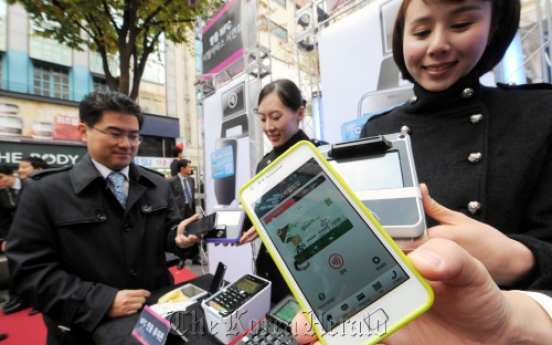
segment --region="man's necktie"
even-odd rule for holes
[[[183,183],[184,189],[185,194],[187,203],[188,204],[191,209],[192,207],[192,199],[189,186],[187,180],[185,179],[183,179]]]
[[[112,184],[111,190],[121,205],[122,205],[124,209],[126,205],[126,196],[124,191],[123,184],[125,179],[124,175],[116,172],[112,172],[107,176],[107,180]]]
[[[14,207],[16,206],[17,190],[13,188],[7,188],[7,194],[10,202],[10,206]]]

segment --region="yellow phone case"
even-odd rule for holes
[[[400,321],[388,328],[385,336],[369,340],[363,344],[376,344],[386,337],[399,329],[429,309],[433,303],[434,297],[433,291],[427,282],[416,269],[389,235],[385,231],[371,213],[362,203],[342,178],[335,170],[310,142],[306,141],[301,141],[293,146],[260,172],[239,189],[238,197],[247,214],[252,221],[255,228],[259,236],[273,259],[276,255],[269,244],[272,243],[263,230],[259,231],[258,229],[265,229],[258,222],[253,212],[243,199],[242,196],[243,191],[263,177],[272,167],[278,164],[288,156],[292,152],[300,146],[308,146],[324,165],[332,176],[338,180],[340,184],[340,189],[349,195],[355,203],[371,221],[384,238],[391,246],[397,255],[411,270],[427,291],[428,295],[428,299],[424,305],[416,311],[406,316]],[[308,311],[301,297],[290,283],[291,278],[287,275],[287,269],[283,267],[279,260],[274,260],[277,266],[299,304],[304,312]],[[310,319],[311,324],[322,344],[327,344],[322,337],[322,333],[315,323]]]

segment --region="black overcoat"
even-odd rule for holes
[[[419,85],[414,86],[414,96],[410,101],[386,114],[371,118],[362,129],[361,137],[405,131],[409,132],[412,141],[414,160],[419,181],[427,184],[430,194],[435,200],[448,208],[461,212],[475,219],[490,225],[512,238],[523,243],[535,254],[536,266],[532,275],[525,280],[508,288],[527,289],[552,289],[552,84],[537,84],[518,86],[500,84],[496,87],[483,87],[475,75],[468,75],[447,91],[434,93],[426,91]],[[428,219],[428,226],[436,225],[434,220]]]
[[[55,328],[67,311],[68,300],[84,291],[84,298],[78,304],[71,331],[73,343],[85,344],[90,342],[90,333],[104,320],[118,290],[125,289],[144,289],[153,291],[172,284],[172,277],[166,266],[165,251],[170,251],[184,257],[188,255],[187,250],[176,247],[174,225],[179,224],[180,218],[168,181],[162,176],[132,163],[129,167],[129,187],[126,210],[119,204],[107,186],[106,182],[93,164],[88,154],[73,167],[48,170],[29,178],[21,195],[8,240],[7,253],[12,274],[12,285],[16,292],[43,313],[50,333],[56,332]]]

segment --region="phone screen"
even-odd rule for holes
[[[322,328],[328,331],[364,309],[409,279],[409,277],[325,172],[315,159],[312,158],[265,193],[253,204],[254,211],[262,223],[271,240],[321,323]]]
[[[199,236],[205,234],[214,228],[215,224],[215,218],[217,214],[213,213],[187,225],[185,230],[187,234],[193,234]]]
[[[282,307],[272,313],[274,315],[273,316],[289,325],[297,313],[301,310],[299,305],[297,301],[290,299],[282,306]]]

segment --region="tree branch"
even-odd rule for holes
[[[104,9],[104,14],[105,12],[109,19],[109,20],[115,29],[118,35],[120,34],[120,29],[117,25],[116,21],[115,20],[111,14],[109,7],[106,0],[102,0],[102,2]]]

